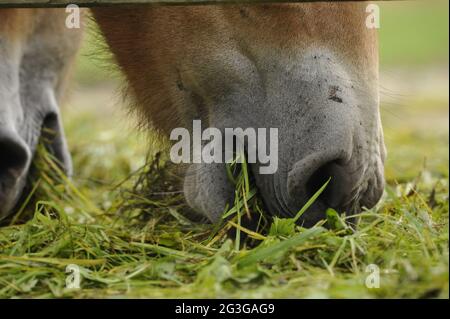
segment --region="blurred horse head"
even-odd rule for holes
[[[39,140],[44,138],[48,148],[69,175],[71,171],[71,163],[64,136],[58,104],[62,97],[67,73],[79,46],[81,37],[80,30],[65,28],[66,13],[60,9],[0,9],[0,219],[4,218],[11,210],[17,202],[25,185],[31,162]]]

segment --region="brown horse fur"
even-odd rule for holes
[[[175,127],[186,124],[181,118],[185,117],[187,100],[205,98],[212,92],[194,92],[201,89],[196,69],[202,67],[201,71],[215,73],[214,66],[221,64],[219,60],[226,66],[226,52],[235,50],[250,58],[262,52],[272,51],[275,56],[280,52],[315,45],[325,45],[333,48],[355,69],[367,68],[372,70],[368,73],[376,79],[378,53],[377,48],[377,34],[375,30],[369,30],[364,26],[366,4],[362,3],[327,3],[203,6],[150,7],[143,6],[100,8],[93,8],[94,16],[119,65],[126,76],[131,92],[145,116],[144,122],[151,121],[156,127],[167,133]],[[191,90],[190,86],[198,86]]]

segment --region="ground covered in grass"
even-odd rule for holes
[[[66,132],[73,157],[75,174],[72,180],[67,179],[42,147],[34,164],[36,170],[33,184],[14,218],[6,222],[0,230],[0,298],[56,297],[79,298],[113,298],[117,297],[174,298],[229,297],[344,298],[448,298],[448,252],[448,170],[449,156],[448,99],[448,46],[443,46],[441,41],[448,41],[448,31],[442,29],[448,22],[448,2],[440,0],[440,4],[403,8],[396,4],[387,4],[382,19],[381,40],[382,62],[388,63],[389,70],[382,73],[382,112],[388,155],[386,166],[387,187],[382,200],[374,209],[361,212],[359,226],[354,230],[332,211],[328,211],[327,219],[312,229],[302,229],[288,219],[271,219],[264,210],[258,194],[242,168],[234,166],[230,170],[236,182],[237,200],[221,225],[207,225],[191,214],[183,202],[177,175],[158,153],[160,146],[146,135],[138,133],[111,94],[115,87],[102,72],[92,66],[92,55],[83,53],[77,75],[80,86],[75,88],[64,113]],[[76,265],[81,273],[80,289],[66,288],[67,265]],[[246,229],[241,222],[249,213],[261,223],[257,230]],[[379,288],[373,288],[376,271],[380,274]],[[415,38],[409,41],[413,23]]]
[[[226,222],[220,227],[193,222],[183,216],[184,206],[179,193],[164,188],[172,177],[165,172],[162,161],[154,160],[142,169],[147,174],[129,180],[100,200],[88,197],[60,173],[48,154],[43,151],[38,166],[48,169],[41,171],[36,192],[41,199],[33,204],[35,209],[29,222],[3,228],[0,233],[0,297],[249,297],[443,297],[448,297],[448,184],[446,180],[434,179],[424,173],[410,183],[389,186],[382,204],[377,209],[360,213],[360,226],[355,230],[347,226],[336,215],[329,214],[328,222],[332,227],[328,230],[319,225],[309,230],[294,226],[290,220],[275,219],[270,228],[254,233],[239,226],[236,219]],[[82,279],[81,289],[66,289],[66,266],[72,263],[80,267]],[[380,287],[371,289],[365,286],[371,263],[380,268]],[[228,228],[238,228],[241,234],[248,234],[247,240],[239,247],[227,234]],[[247,203],[252,208],[259,206],[255,197]]]

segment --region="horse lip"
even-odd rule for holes
[[[20,180],[17,180],[12,186],[4,183],[5,182],[0,182],[0,202],[2,205],[0,208],[0,221],[4,219],[10,215],[12,209],[16,206],[18,201],[20,197],[20,193],[22,192],[22,188]]]
[[[254,178],[255,176],[256,185],[258,190],[262,195],[263,204],[267,209],[269,214],[274,216],[279,215],[289,218],[295,216],[295,210],[291,206],[289,202],[286,197],[286,190],[283,186],[282,179],[283,181],[283,174],[281,173],[282,169],[280,169],[278,173],[274,175],[263,175],[253,174],[258,169],[256,165],[252,165],[252,171]]]

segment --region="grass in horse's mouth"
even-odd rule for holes
[[[41,146],[35,164],[39,172],[30,194],[9,226],[0,229],[0,297],[169,297],[352,297],[429,297],[448,296],[448,228],[448,184],[440,182],[431,187],[420,178],[412,185],[387,186],[387,195],[377,209],[364,211],[359,215],[360,224],[357,230],[347,227],[339,216],[330,211],[328,215],[329,230],[320,225],[307,229],[297,226],[294,219],[268,218],[245,165],[229,165],[228,172],[236,187],[236,199],[233,207],[227,208],[222,224],[215,226],[203,223],[189,212],[178,186],[179,180],[160,156],[155,157],[134,174],[111,190],[113,201],[105,203],[88,195],[88,189],[80,188],[64,176],[49,154]],[[364,284],[367,276],[366,267],[374,263],[384,272],[380,289],[369,289]],[[66,289],[66,267],[70,263],[80,267],[82,279],[81,289]],[[257,221],[256,229],[248,229],[242,220],[247,214]],[[18,222],[26,213],[32,218],[22,224]],[[233,228],[234,232],[231,240],[229,233]]]

